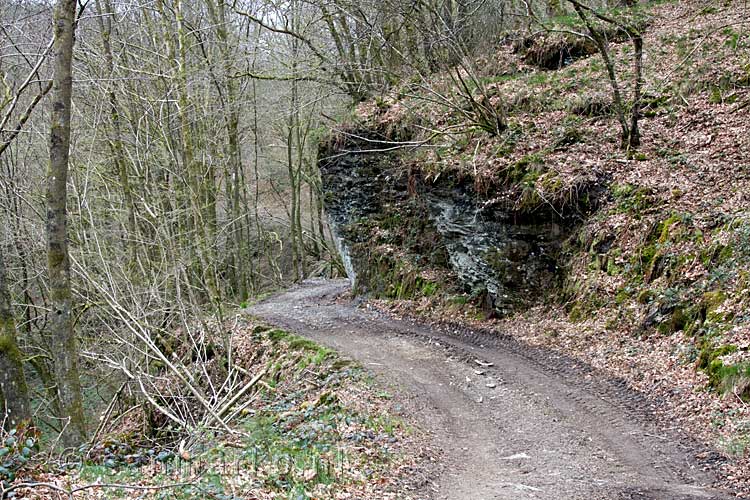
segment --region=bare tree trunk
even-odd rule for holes
[[[126,243],[130,256],[130,270],[135,269],[137,258],[137,249],[135,207],[127,164],[123,148],[121,119],[115,89],[114,77],[115,73],[115,64],[111,47],[112,25],[112,18],[115,14],[110,0],[104,0],[104,9],[102,5],[102,0],[96,0],[96,5],[101,33],[102,42],[109,80],[107,94],[109,104],[113,135],[109,141],[122,190],[127,217],[127,233],[125,237]]]
[[[315,257],[316,259],[320,259],[322,254],[319,243],[316,237],[315,231],[316,227],[316,222],[315,218],[317,213],[316,210],[316,197],[314,183],[308,179],[309,212],[311,240],[311,252]],[[312,173],[307,172],[311,179]]]
[[[639,122],[642,104],[642,95],[641,97],[643,82],[643,39],[641,33],[631,33],[632,41],[634,48],[634,83],[633,102],[631,112],[631,119],[629,139],[629,148],[634,149],[640,147],[640,137]]]
[[[618,120],[621,127],[621,145],[624,149],[629,146],[631,133],[626,114],[625,106],[617,77],[614,61],[611,59],[606,40],[602,34],[594,25],[584,10],[587,7],[575,0],[569,0],[579,17],[586,25],[590,35],[596,45],[606,67],[613,96],[613,102]]]
[[[291,82],[287,138],[287,165],[291,194],[289,219],[290,227],[290,242],[294,277],[294,281],[300,280],[303,274],[300,263],[304,257],[303,253],[301,228],[298,224],[298,209],[301,177],[298,166],[295,161],[294,148],[299,128],[299,120],[298,81],[295,77]],[[292,73],[296,75],[299,53],[299,43],[296,38],[291,41],[292,47]],[[291,25],[296,28],[299,17],[298,2],[292,2],[292,14]]]
[[[304,238],[304,233],[301,214],[302,204],[302,187],[304,175],[304,155],[307,131],[303,131],[300,115],[299,88],[299,82],[293,81],[295,100],[297,104],[294,108],[294,136],[296,147],[296,195],[296,212],[294,216],[298,234],[298,241],[299,247],[298,251],[299,265],[302,280],[306,277],[307,273],[305,258],[307,254]],[[309,120],[305,126],[309,128]]]
[[[54,59],[53,89],[49,148],[50,158],[47,174],[47,191],[46,195],[47,215],[47,247],[50,299],[49,325],[52,341],[55,376],[62,418],[68,419],[62,435],[65,446],[76,446],[85,439],[86,433],[78,366],[78,349],[73,327],[72,314],[72,296],[70,280],[70,266],[67,237],[67,179],[69,164],[70,132],[72,89],[72,59],[74,40],[76,0],[59,0],[55,8],[54,19],[54,30],[55,38],[53,47]]]
[[[233,264],[232,269],[233,283],[235,292],[239,294],[241,300],[245,300],[248,296],[248,276],[245,270],[245,260],[248,252],[245,252],[245,232],[248,228],[244,226],[242,222],[241,193],[245,176],[244,175],[240,131],[240,113],[238,99],[239,91],[237,80],[232,77],[233,69],[231,42],[226,19],[226,5],[224,0],[208,0],[206,5],[214,27],[215,33],[220,45],[219,50],[222,60],[222,82],[216,81],[216,85],[219,95],[225,94],[225,98],[221,99],[227,136],[227,147],[229,159],[229,175],[226,180],[227,192],[227,202],[230,207],[232,233],[233,237],[227,244],[233,247],[230,257]]]
[[[363,100],[366,94],[362,88],[362,75],[357,71],[356,62],[352,57],[353,43],[350,39],[344,40],[344,36],[349,34],[341,31],[346,28],[345,24],[340,30],[336,23],[336,19],[325,6],[321,4],[320,8],[332,39],[334,43],[339,57],[343,62],[343,67],[341,71],[341,76],[344,81],[344,85],[352,99],[359,101]]]
[[[608,74],[613,93],[614,104],[618,120],[622,129],[621,144],[622,149],[634,149],[640,147],[640,137],[639,122],[642,104],[643,70],[643,37],[638,26],[625,22],[619,21],[615,18],[598,12],[591,7],[583,4],[576,0],[568,0],[575,10],[580,19],[585,23],[591,37],[595,42],[607,69]],[[614,26],[626,33],[630,39],[634,49],[633,58],[633,87],[632,104],[628,118],[625,104],[616,75],[615,63],[610,56],[605,37],[594,25],[587,12],[594,18]],[[626,0],[624,5],[631,7],[637,4],[637,1]]]
[[[300,251],[298,246],[297,217],[297,208],[298,178],[295,171],[293,152],[293,143],[294,119],[290,116],[289,127],[287,137],[287,167],[290,184],[291,193],[290,222],[290,244],[292,255],[292,263],[293,267],[294,281],[299,281],[301,274],[301,270],[299,267],[299,260],[298,255]],[[296,106],[296,100],[292,99],[292,107]],[[296,86],[296,81],[292,84]]]
[[[3,406],[0,410],[0,418],[7,415],[4,420],[7,428],[13,428],[24,422],[31,421],[31,410],[23,365],[23,358],[17,344],[15,322],[8,288],[3,251],[0,246],[0,397],[3,401]]]

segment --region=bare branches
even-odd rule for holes
[[[641,111],[641,95],[643,83],[643,39],[639,29],[635,27],[603,14],[577,0],[568,0],[576,12],[578,16],[588,29],[590,37],[593,39],[604,62],[612,91],[614,105],[621,129],[621,145],[623,149],[636,149],[640,144],[639,120]],[[627,116],[628,110],[621,91],[615,64],[610,55],[606,38],[594,24],[588,15],[592,15],[597,19],[616,26],[627,33],[634,47],[633,64],[632,100],[630,104],[630,121]]]
[[[8,493],[24,489],[44,489],[53,491],[67,496],[72,500],[75,494],[83,491],[101,489],[115,489],[135,491],[160,491],[185,487],[194,486],[195,482],[176,483],[170,484],[149,486],[145,485],[134,485],[114,483],[96,483],[70,488],[66,488],[57,484],[46,482],[25,482],[21,483],[15,483],[6,488],[0,483],[0,498],[6,498]]]
[[[331,63],[330,59],[319,49],[314,45],[310,39],[293,30],[285,28],[281,28],[274,26],[249,12],[241,10],[237,6],[237,0],[234,0],[232,7],[235,13],[244,17],[266,30],[274,33],[286,35],[303,42],[320,61],[326,64]]]
[[[0,145],[0,157],[21,132],[24,126],[31,116],[33,111],[41,101],[49,92],[52,88],[52,81],[49,81],[29,104],[23,114],[19,118],[16,126],[3,141]],[[10,117],[10,109],[6,116]],[[0,126],[0,132],[3,132],[2,128]]]
[[[21,85],[13,91],[14,95],[8,104],[4,114],[0,122],[0,137],[6,133],[8,134],[0,143],[0,157],[19,134],[30,117],[33,111],[42,99],[52,89],[52,82],[50,81],[44,86],[40,90],[37,95],[26,108],[24,112],[19,118],[16,126],[11,130],[5,130],[19,103],[22,96],[27,89],[38,77],[40,69],[52,47],[53,41],[50,41],[43,52],[34,65]]]

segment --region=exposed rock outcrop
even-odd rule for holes
[[[388,292],[404,285],[390,283],[395,279],[405,280],[404,267],[423,268],[441,266],[452,271],[463,290],[483,299],[487,310],[500,315],[509,314],[516,306],[538,299],[557,287],[562,276],[561,260],[563,243],[580,220],[580,213],[573,212],[563,217],[553,206],[537,205],[525,210],[507,201],[509,197],[497,196],[490,201],[474,192],[472,184],[442,176],[435,182],[424,181],[423,176],[404,165],[401,154],[392,150],[385,140],[381,143],[363,139],[368,133],[361,131],[322,145],[320,165],[325,193],[325,203],[331,226],[348,273],[356,291],[387,296]],[[577,196],[591,205],[592,185],[577,191]],[[399,259],[386,257],[393,249]]]

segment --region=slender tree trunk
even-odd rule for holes
[[[0,246],[0,397],[3,401],[3,406],[0,410],[0,417],[6,424],[6,428],[13,428],[23,423],[31,420],[31,410],[23,365],[23,358],[17,344],[15,322],[8,287],[3,251]]]
[[[72,299],[67,234],[67,182],[69,159],[72,88],[72,60],[74,40],[76,0],[59,0],[55,8],[54,19],[54,73],[49,150],[50,158],[47,174],[47,191],[46,195],[47,215],[47,247],[50,302],[49,325],[52,341],[55,377],[62,418],[67,419],[62,436],[65,446],[76,446],[85,439],[86,432],[78,365],[78,349],[73,327],[72,312]]]
[[[306,131],[303,135],[303,128],[300,116],[299,82],[293,81],[295,100],[297,104],[294,108],[294,123],[296,155],[296,192],[295,196],[297,201],[296,205],[295,222],[297,228],[299,269],[301,274],[299,278],[303,279],[307,274],[305,258],[307,254],[305,244],[301,213],[302,205],[302,187],[304,175],[304,153],[306,145]],[[307,125],[309,128],[309,121]]]
[[[112,24],[112,18],[115,14],[110,0],[104,0],[104,9],[102,5],[102,0],[96,0],[96,4],[101,34],[102,42],[109,80],[107,93],[112,129],[112,136],[109,141],[121,187],[127,216],[125,241],[129,252],[130,263],[129,270],[135,270],[137,258],[137,242],[134,198],[132,192],[128,167],[123,148],[121,120],[114,83],[115,65],[111,46]]]
[[[299,186],[300,178],[294,150],[299,124],[298,105],[298,82],[296,78],[291,81],[287,137],[287,165],[291,194],[289,218],[290,228],[290,241],[294,278],[295,282],[301,278],[302,272],[300,265],[302,248],[300,244],[301,238],[301,229],[298,225]],[[299,54],[299,44],[297,38],[291,41],[292,47],[292,74],[296,74]],[[292,1],[292,26],[295,27],[299,19],[298,2]]]
[[[641,33],[631,33],[632,40],[634,48],[634,82],[633,102],[631,112],[631,120],[629,138],[629,148],[634,149],[640,147],[640,137],[639,122],[642,104],[642,100],[641,95],[643,83],[643,39]]]
[[[328,28],[329,33],[334,42],[339,57],[343,63],[343,67],[341,71],[341,76],[344,81],[344,85],[352,99],[359,101],[363,100],[366,94],[362,88],[362,75],[357,71],[356,64],[356,60],[352,59],[351,53],[353,47],[348,40],[343,39],[342,32],[336,24],[336,19],[326,7],[322,3],[320,7],[325,22]]]
[[[207,298],[216,306],[221,306],[220,293],[215,274],[216,258],[213,248],[216,231],[216,197],[214,168],[209,166],[204,173],[203,162],[196,160],[196,133],[191,122],[191,105],[194,101],[194,96],[190,92],[188,77],[188,33],[184,15],[184,0],[175,0],[173,9],[176,33],[176,46],[172,37],[172,26],[169,21],[170,17],[163,0],[157,0],[155,4],[162,26],[162,30],[173,71],[177,97],[177,120],[181,138],[180,158],[182,162],[181,179],[176,179],[180,187],[177,194],[179,208],[190,214],[180,220],[180,237],[185,239],[183,247],[187,247],[191,264],[191,284],[205,289]]]
[[[247,229],[242,222],[241,211],[241,193],[244,176],[240,132],[240,119],[238,99],[239,92],[237,80],[232,77],[233,69],[232,53],[229,45],[231,40],[227,29],[226,14],[226,5],[224,0],[217,0],[215,4],[210,0],[205,3],[214,26],[216,36],[220,45],[219,50],[222,60],[222,82],[216,81],[217,91],[225,96],[222,102],[227,138],[227,146],[230,165],[229,170],[230,175],[227,179],[227,200],[230,205],[231,223],[233,238],[227,242],[234,247],[231,257],[233,262],[234,284],[235,290],[239,295],[241,300],[245,300],[248,295],[248,280],[245,268],[244,234]]]
[[[324,258],[326,253],[330,253],[327,238],[325,231],[324,212],[322,186],[322,182],[319,170],[316,163],[317,159],[313,158],[310,171],[311,194],[314,198],[314,206],[310,209],[315,212],[315,219],[311,228],[311,232],[314,238],[317,242],[317,246],[320,258]]]
[[[261,257],[265,255],[271,261],[271,253],[269,250],[260,217],[259,207],[260,203],[260,146],[259,127],[257,82],[253,79],[252,83],[253,107],[253,172],[254,190],[252,198],[253,210],[253,218],[256,236],[256,244],[259,248],[255,255],[257,256],[256,267],[259,271],[251,277],[254,291],[257,292],[260,288],[259,277],[260,279]],[[255,57],[254,55],[253,66],[255,70]]]
[[[30,270],[29,253],[24,242],[30,238],[27,226],[23,225],[19,197],[10,195],[17,188],[15,176],[10,175],[7,194],[12,203],[7,217],[17,253],[17,261],[20,266],[20,287],[23,291],[23,306],[24,311],[21,329],[16,328],[13,333],[21,333],[30,338],[34,327],[38,327],[40,316],[34,299],[31,294],[33,285]],[[51,371],[51,366],[46,362],[46,358],[38,357],[31,357],[28,362],[42,382],[51,406],[52,414],[57,415],[61,414],[54,377]],[[8,285],[6,283],[6,294]]]
[[[315,218],[317,213],[315,205],[316,201],[315,190],[312,180],[308,180],[309,211],[311,242],[311,250],[316,259],[321,259],[321,252],[318,240],[317,240],[315,231],[316,227],[316,223]]]
[[[295,281],[299,280],[301,272],[299,265],[298,255],[300,251],[298,247],[297,216],[297,205],[298,181],[295,170],[293,151],[294,137],[293,133],[294,129],[294,118],[290,117],[288,134],[287,135],[287,166],[291,192],[291,204],[289,216],[290,218],[290,244],[292,255],[293,272]],[[291,107],[296,106],[296,100],[292,99]],[[293,81],[293,86],[297,83]]]
[[[631,133],[626,114],[625,106],[617,77],[614,61],[611,59],[607,45],[607,41],[601,33],[594,25],[580,4],[574,0],[569,0],[579,17],[585,24],[598,49],[606,68],[613,96],[613,102],[619,123],[621,127],[621,145],[623,149],[629,146]]]
[[[594,40],[606,66],[613,93],[614,106],[622,130],[621,145],[622,149],[634,149],[640,147],[640,139],[639,122],[642,104],[643,68],[643,38],[639,29],[633,25],[620,22],[615,18],[599,13],[576,0],[568,0],[575,10],[580,19],[584,22],[591,36]],[[627,33],[633,45],[633,87],[632,104],[629,118],[627,114],[625,104],[616,75],[615,63],[611,58],[607,46],[607,41],[588,16],[587,11],[595,18],[610,24]],[[626,0],[623,4],[632,8],[638,2]]]

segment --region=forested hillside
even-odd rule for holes
[[[646,398],[650,413],[708,451],[698,462],[721,473],[717,483],[741,496],[750,490],[750,320],[747,315],[750,262],[749,178],[750,12],[744,2],[565,0],[364,0],[187,0],[55,2],[0,0],[0,398],[3,402],[0,447],[0,498],[202,497],[215,498],[428,498],[439,455],[414,411],[364,368],[324,347],[251,317],[245,308],[308,278],[349,277],[355,294],[384,311],[457,328],[474,328],[568,357]]]
[[[724,468],[733,480],[747,481],[748,424],[750,393],[750,324],[747,317],[748,227],[747,199],[750,158],[747,118],[750,55],[746,30],[748,12],[742,4],[648,3],[602,11],[574,3],[567,15],[533,20],[531,34],[506,39],[497,50],[476,56],[423,82],[409,82],[357,107],[357,116],[323,147],[322,170],[334,232],[340,234],[356,289],[384,299],[383,307],[408,316],[483,328],[572,356],[648,395],[657,414],[731,458]]]

